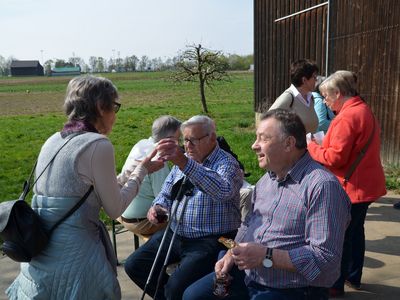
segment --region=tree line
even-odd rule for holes
[[[71,57],[67,60],[61,59],[52,59],[46,60],[43,64],[45,75],[49,75],[51,73],[51,69],[57,67],[72,67],[70,66],[80,67],[82,73],[94,73],[117,72],[151,71],[158,71],[175,70],[180,59],[179,55],[172,58],[161,59],[160,57],[156,58],[149,58],[148,56],[144,55],[139,58],[135,55],[131,55],[123,58],[115,58],[111,57],[107,59],[102,57],[91,56],[87,62],[82,57]],[[225,61],[227,66],[227,70],[249,70],[251,64],[253,64],[253,55],[245,55],[243,56],[235,54],[221,54],[221,59]],[[12,60],[18,60],[18,58],[12,57],[5,58],[0,54],[0,76],[8,76],[10,73],[10,67]]]

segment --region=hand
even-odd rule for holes
[[[157,171],[164,167],[164,160],[160,159],[160,158],[153,160],[152,159],[156,156],[157,152],[157,151],[155,148],[141,163],[147,170],[149,174]]]
[[[158,213],[161,209],[165,214],[168,214],[168,210],[163,207],[160,205],[155,205],[151,207],[150,208],[147,213],[147,218],[152,224],[156,224],[165,223],[163,222],[159,222],[157,218]]]
[[[188,160],[184,153],[182,149],[176,141],[176,139],[171,138],[167,138],[159,141],[157,147],[156,147],[159,156],[162,160],[167,161],[167,160],[178,166],[181,170],[184,168]]]
[[[231,249],[233,261],[237,265],[240,270],[249,269],[253,269],[260,266],[265,258],[266,252],[266,247],[260,244],[256,243],[241,243],[232,249]]]
[[[227,251],[227,252],[223,258],[216,262],[214,270],[218,278],[221,274],[228,274],[229,272],[232,268],[234,264],[233,258],[232,257],[230,251]]]

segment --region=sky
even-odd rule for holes
[[[49,59],[65,59],[75,56],[83,58],[87,64],[90,56],[102,57],[106,59],[135,55],[139,58],[146,54],[150,59],[160,57],[164,60],[175,56],[188,45],[199,44],[211,50],[221,50],[226,54],[253,55],[253,0],[0,0],[0,55],[7,59],[11,56],[20,60],[38,60],[42,63]]]

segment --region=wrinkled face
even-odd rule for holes
[[[105,110],[98,106],[99,113],[99,117],[95,125],[96,129],[102,134],[107,135],[111,133],[113,126],[116,120],[116,112],[118,112],[119,108],[119,106],[115,104],[114,104],[112,109],[110,110]],[[114,102],[116,103],[118,104],[118,102]]]
[[[286,137],[284,135],[280,126],[280,122],[272,117],[267,119],[260,122],[256,132],[256,140],[252,146],[252,148],[255,152],[258,158],[259,167],[277,173],[285,166],[287,148],[285,144]]]
[[[342,102],[343,97],[341,95],[339,91],[329,91],[326,89],[321,89],[321,95],[324,97],[324,101],[329,108],[337,113],[339,113],[343,105],[343,100]]]
[[[215,134],[209,134],[205,133],[201,125],[191,125],[193,126],[188,126],[184,129],[182,133],[185,150],[189,157],[193,158],[197,162],[202,163],[205,158],[212,152],[216,145],[216,138]]]

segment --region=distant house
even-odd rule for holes
[[[10,72],[11,76],[43,76],[44,74],[43,66],[36,60],[13,60],[10,66]]]
[[[58,67],[51,69],[51,76],[74,76],[79,75],[81,74],[81,70],[80,66],[75,67],[71,67],[67,66],[69,67]]]

